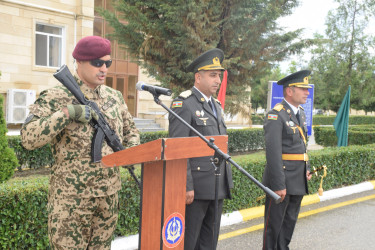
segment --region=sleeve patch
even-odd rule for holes
[[[174,101],[172,104],[172,108],[182,107],[183,101]]]
[[[268,120],[277,120],[278,116],[279,115],[273,114],[268,114]]]

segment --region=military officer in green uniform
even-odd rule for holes
[[[288,245],[290,243],[299,212],[303,196],[308,193],[308,188],[307,181],[311,178],[307,152],[307,128],[306,117],[303,108],[299,105],[305,103],[309,94],[308,76],[312,73],[308,70],[303,70],[292,74],[278,81],[277,84],[283,86],[284,100],[269,111],[265,119],[264,128],[265,133],[266,153],[267,164],[263,176],[263,184],[272,190],[282,198],[282,202],[277,204],[268,196],[266,196],[263,244],[263,249],[289,249]]]
[[[222,214],[223,199],[231,197],[230,190],[233,187],[231,169],[229,164],[225,162],[220,166],[219,191],[218,221],[216,231],[217,234],[213,237],[215,185],[215,176],[214,169],[210,161],[210,157],[190,158],[187,167],[186,210],[185,250],[198,249],[215,249],[217,244],[221,212]],[[194,87],[190,90],[181,93],[172,103],[171,108],[188,123],[198,131],[205,136],[214,135],[226,135],[226,126],[224,120],[224,114],[219,101],[213,98],[218,89],[221,82],[220,76],[224,68],[220,65],[224,58],[224,54],[222,50],[214,48],[204,53],[194,60],[187,68],[188,72],[193,72],[195,78]],[[169,115],[169,137],[182,137],[197,136],[190,129],[173,116]]]
[[[91,158],[91,144],[95,129],[89,124],[89,120],[97,118],[89,106],[81,105],[62,84],[42,92],[34,104],[29,107],[30,114],[21,130],[22,143],[25,148],[31,150],[50,143],[55,162],[51,170],[48,199],[48,230],[51,249],[110,249],[112,236],[117,224],[118,212],[118,192],[121,187],[119,168],[104,168],[100,163],[92,163]],[[75,77],[80,88],[87,98],[97,104],[105,118],[119,137],[126,148],[139,144],[139,134],[123,98],[122,93],[104,85],[107,72],[111,64],[111,48],[110,41],[101,37],[93,36],[88,36],[78,42],[73,52],[77,68]],[[112,149],[104,142],[102,148],[102,156],[113,153]]]

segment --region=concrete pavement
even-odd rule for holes
[[[346,187],[325,191],[324,191],[322,197],[317,194],[307,195],[303,198],[302,206],[305,206],[320,202],[342,197],[357,193],[375,189],[375,180],[373,180]],[[221,218],[221,227],[223,227],[250,220],[258,218],[263,217],[264,213],[264,206],[259,206],[261,207],[256,207],[233,212],[227,214],[223,214]],[[138,235],[131,235],[133,236],[120,237],[116,238],[112,243],[111,250],[121,250],[138,249]]]

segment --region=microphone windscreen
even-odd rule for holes
[[[137,82],[136,87],[137,90],[142,91],[143,91],[142,85],[143,87],[144,83],[145,82],[139,81],[141,82]]]

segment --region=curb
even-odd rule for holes
[[[341,188],[324,191],[322,197],[317,194],[313,194],[304,196],[301,206],[305,206],[320,202],[338,198],[353,194],[371,190],[375,189],[375,180],[369,181],[354,185]],[[221,217],[221,223],[220,227],[222,227],[235,224],[264,216],[264,204],[263,206],[255,207],[232,212],[231,213],[223,214]],[[112,242],[111,249],[114,250],[123,250],[138,249],[138,234],[129,236],[115,238]]]

